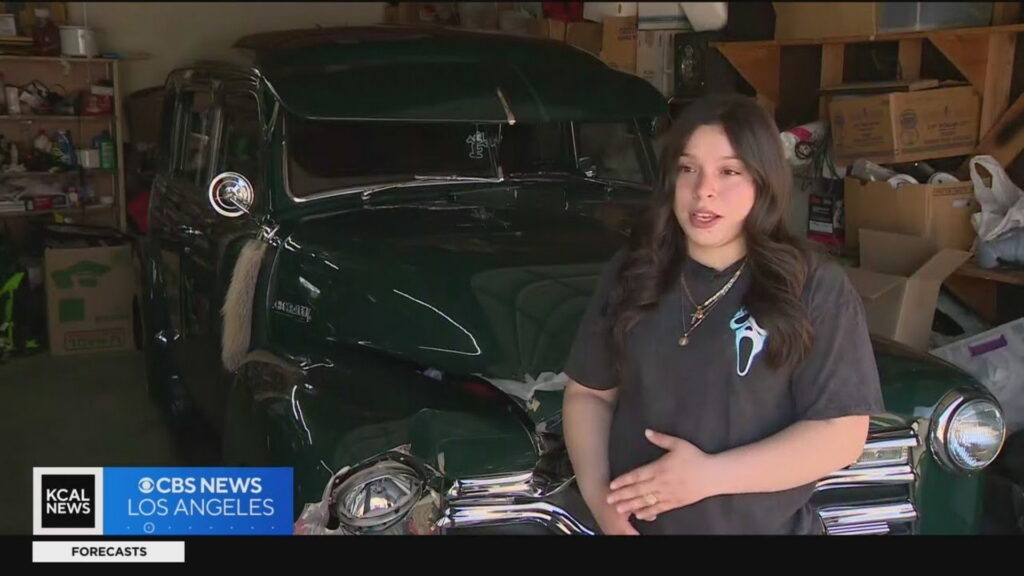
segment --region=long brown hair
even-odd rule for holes
[[[776,369],[795,366],[803,360],[811,346],[812,330],[801,296],[807,275],[808,243],[790,234],[785,222],[792,186],[791,172],[785,161],[778,129],[773,119],[752,99],[742,95],[716,94],[695,101],[682,112],[663,139],[659,173],[649,209],[631,236],[629,251],[619,271],[616,285],[610,296],[611,340],[615,378],[620,383],[624,374],[626,342],[629,332],[641,317],[652,309],[677,280],[686,254],[685,235],[673,211],[678,160],[693,132],[700,126],[721,125],[735,151],[753,178],[757,190],[754,204],[743,225],[747,248],[747,269],[751,275],[751,285],[743,297],[743,305],[771,335],[766,352],[769,366]]]

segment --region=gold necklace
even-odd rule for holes
[[[689,336],[703,321],[714,307],[734,285],[745,267],[745,261],[725,285],[703,303],[699,305],[694,300],[686,282],[685,273],[681,271],[681,282],[686,299],[687,297],[696,309],[691,315],[690,320],[691,327],[687,330],[685,319],[685,300],[681,301],[684,321],[683,324],[684,332],[677,343],[681,346],[686,346],[689,342]]]

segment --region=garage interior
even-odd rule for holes
[[[586,52],[613,69],[635,75],[657,88],[672,118],[696,98],[715,91],[750,95],[774,115],[795,181],[788,223],[793,233],[817,243],[847,267],[866,305],[873,333],[960,366],[987,387],[1002,404],[1008,431],[997,466],[1006,473],[986,489],[1003,494],[1018,507],[986,512],[986,532],[1024,534],[1024,453],[1018,427],[1024,424],[1024,198],[1024,48],[1021,3],[902,3],[888,13],[877,3],[783,3],[401,2],[176,3],[28,2],[0,6],[0,374],[0,433],[4,438],[0,455],[0,534],[31,534],[33,467],[118,466],[215,466],[220,460],[218,440],[202,435],[180,439],[147,390],[136,241],[146,235],[152,186],[160,176],[158,159],[165,80],[174,69],[199,61],[242,61],[234,42],[247,35],[284,30],[387,25],[476,30],[557,41]],[[973,218],[993,194],[1012,200],[980,232]],[[918,251],[923,242],[930,256],[927,267],[883,256]],[[1002,352],[986,364],[976,347],[1000,337]],[[98,291],[90,265],[114,272]],[[902,138],[932,138],[919,150],[900,148]],[[59,290],[78,290],[78,304],[63,304]],[[920,106],[919,116],[899,116],[897,108]],[[886,269],[867,270],[869,261],[890,261]],[[983,239],[999,221],[1005,227]],[[885,273],[889,284],[871,283]]]

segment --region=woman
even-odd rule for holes
[[[564,397],[564,434],[581,493],[605,534],[755,533],[768,534],[815,534],[823,531],[809,503],[816,480],[855,461],[863,450],[870,414],[883,410],[881,392],[862,304],[840,266],[788,233],[784,222],[792,181],[774,121],[751,98],[719,94],[694,103],[681,114],[665,141],[659,178],[649,213],[624,249],[609,262],[589,304],[565,370],[571,380]]]

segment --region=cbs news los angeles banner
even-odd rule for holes
[[[293,472],[291,468],[263,468],[105,467],[101,468],[34,468],[33,487],[33,534],[37,536],[195,536],[224,535],[245,536],[290,535],[293,527]],[[146,540],[116,542],[106,539],[92,539],[84,541],[33,541],[33,562],[184,562],[184,541]]]

